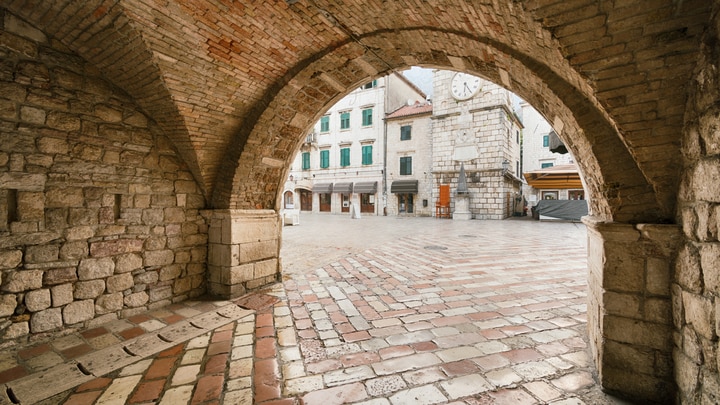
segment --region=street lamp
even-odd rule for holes
[[[510,167],[510,163],[506,158],[504,161],[503,159],[502,166],[503,174],[504,174],[508,172]]]

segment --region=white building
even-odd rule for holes
[[[395,74],[378,80],[352,92],[329,110],[321,119],[300,149],[285,187],[284,208],[315,212],[350,213],[352,209],[374,215],[435,216],[441,186],[451,189],[449,212],[456,208],[458,182],[461,166],[465,170],[467,189],[460,194],[467,205],[466,218],[487,219],[501,219],[514,215],[521,188],[520,153],[520,132],[523,126],[512,110],[512,93],[488,81],[461,73],[437,70],[433,72],[434,103],[424,102],[425,95],[403,77]]]
[[[551,149],[555,135],[552,133],[553,129],[545,118],[529,104],[523,101],[521,105],[521,118],[524,126],[523,135],[523,157],[522,170],[528,183],[523,186],[523,194],[526,198],[530,207],[535,206],[539,200],[545,199],[564,200],[570,200],[585,199],[584,193],[579,174],[571,153],[554,153]]]
[[[294,210],[335,213],[350,213],[352,209],[371,215],[383,215],[385,207],[383,199],[385,154],[385,115],[412,101],[425,100],[425,94],[400,74],[392,74],[366,84],[346,96],[327,111],[316,124],[302,145],[291,168],[289,178],[285,185],[283,206],[284,210]]]

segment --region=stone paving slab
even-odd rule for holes
[[[190,301],[45,341],[12,347],[0,355],[0,382],[25,396],[22,403],[55,404],[197,404],[322,405],[351,403],[368,405],[443,404],[623,404],[599,390],[586,342],[584,229],[580,225],[506,221],[448,221],[429,218],[405,220],[374,218],[352,221],[342,217],[326,216],[314,224],[305,217],[301,227],[286,228],[283,247],[284,281],[235,301]],[[51,395],[26,393],[30,381],[43,372],[71,369],[67,375],[80,375],[70,388]],[[321,247],[316,255],[306,235],[321,235],[311,243]],[[0,405],[12,402],[5,391],[0,397]],[[334,233],[353,234],[351,243]],[[338,248],[329,251],[324,243],[337,243]]]
[[[164,325],[159,329],[153,328],[145,333],[122,342],[78,357],[74,359],[17,379],[13,379],[5,384],[6,394],[11,402],[27,404],[37,403],[96,379],[122,369],[142,360],[148,358],[201,335],[210,333],[228,324],[252,315],[254,311],[243,309],[231,303],[221,306],[205,306],[206,312],[202,312],[184,321],[166,326],[157,320],[140,318],[142,324],[154,325],[148,321],[155,321]],[[98,399],[98,403],[129,400],[123,393],[135,390],[135,384],[141,381],[131,376],[123,376],[112,383]],[[82,333],[63,337],[60,341],[80,343]],[[54,344],[58,350],[66,349],[66,344]],[[223,361],[220,368],[224,373],[226,365]],[[171,336],[175,339],[161,338],[165,335]],[[21,355],[31,349],[20,350]],[[121,393],[112,393],[107,390],[117,391]],[[194,375],[189,381],[195,381]]]

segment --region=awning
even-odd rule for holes
[[[391,193],[409,193],[416,194],[418,191],[418,180],[397,180],[392,182],[391,187]]]
[[[354,185],[354,192],[356,193],[375,194],[377,191],[377,182],[359,182]]]
[[[320,184],[314,184],[312,190],[315,193],[332,193],[333,189],[333,184],[331,183],[324,183]]]
[[[549,167],[529,172],[523,174],[528,184],[535,189],[583,189],[582,182],[576,165],[562,165]]]
[[[333,191],[334,193],[347,194],[351,194],[353,191],[353,184],[354,183],[351,182],[347,183],[336,183],[333,187]]]

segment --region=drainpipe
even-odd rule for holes
[[[383,118],[384,125],[383,142],[383,168],[382,172],[383,182],[382,180],[383,185],[382,189],[383,193],[383,216],[387,216],[387,122],[385,118]]]
[[[383,167],[382,173],[383,181],[382,180],[383,186],[383,216],[387,216],[387,125],[386,116],[383,119]],[[387,75],[384,80],[385,84],[385,90],[383,94],[384,98],[384,104],[383,109],[387,117],[388,103],[389,83],[390,79]]]

